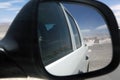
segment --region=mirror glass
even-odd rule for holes
[[[68,76],[77,74],[81,74],[101,69],[105,67],[111,62],[112,58],[112,44],[110,35],[108,27],[104,17],[99,10],[91,6],[83,4],[69,3],[51,2],[47,2],[45,3],[41,3],[39,4],[38,15],[38,35],[39,47],[42,60],[46,70],[51,74],[57,76]]]

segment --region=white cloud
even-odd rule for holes
[[[9,1],[9,3],[20,3],[26,1],[24,0],[13,0]]]
[[[0,23],[2,23],[6,22],[10,23],[14,20],[11,18],[5,18],[1,20],[0,19]]]
[[[6,10],[13,11],[18,11],[22,8],[9,8]]]
[[[97,26],[96,30],[102,30],[107,29],[107,26],[105,25],[103,25],[98,27]]]
[[[119,27],[120,27],[120,15],[118,16],[116,16]]]
[[[91,31],[90,29],[89,29],[80,30],[84,33],[87,33]]]
[[[17,11],[15,13],[17,14],[21,11]]]
[[[113,10],[120,10],[120,4],[116,5],[115,5],[110,8]]]
[[[13,5],[12,4],[8,2],[0,2],[0,9],[4,9],[9,8]]]
[[[1,19],[0,19],[0,23],[9,22],[11,23],[14,20],[14,18],[16,15],[21,9],[25,3],[29,1],[29,0],[8,0],[8,1],[4,1],[4,2],[2,2],[0,1],[0,14],[1,14],[1,11],[3,15],[4,15],[4,11],[6,13],[5,11],[8,11],[8,13],[11,12],[13,13],[14,12],[15,14],[12,14],[10,13],[10,14],[8,14],[8,16],[2,16],[2,15],[0,16]],[[21,5],[16,5],[20,3]],[[10,16],[10,17],[7,17]],[[22,6],[21,6],[22,5]]]
[[[118,11],[114,11],[115,15],[120,17],[120,10]]]
[[[111,7],[112,11],[113,9],[114,14],[116,17],[119,27],[120,27],[120,4],[112,6]]]
[[[9,0],[11,1],[4,2],[0,2],[0,9],[8,9],[12,7],[14,3],[20,3],[26,1],[24,0]]]

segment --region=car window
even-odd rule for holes
[[[70,22],[73,32],[75,40],[76,46],[78,48],[82,47],[81,46],[81,42],[79,33],[75,22],[72,16],[67,12],[66,12],[68,16]]]
[[[40,48],[41,53],[44,65],[47,65],[63,57],[73,51],[72,46],[70,34],[68,27],[67,22],[65,18],[64,14],[60,6],[59,5],[59,4],[54,3],[48,4],[50,3],[43,3],[39,5],[39,18],[38,16],[39,21],[38,28]]]

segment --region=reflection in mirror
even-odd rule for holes
[[[100,12],[96,9],[90,6],[82,4],[68,3],[59,3],[51,2],[47,2],[45,3],[40,3],[39,7],[38,30],[38,35],[40,51],[42,60],[46,70],[51,74],[53,75],[60,76],[65,76],[69,75],[80,74],[89,72],[104,68],[105,67],[111,62],[112,56],[112,46],[111,39],[107,25],[107,24],[104,18]]]

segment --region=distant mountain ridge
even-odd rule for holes
[[[5,23],[0,23],[0,27],[3,26],[7,27],[8,26],[11,24],[8,22],[3,22]]]
[[[9,28],[10,24],[11,23],[6,23],[8,22],[4,23],[0,23],[0,40],[4,37]]]

